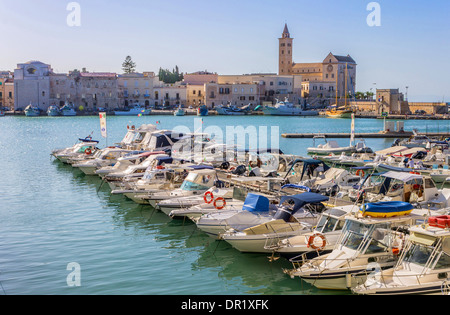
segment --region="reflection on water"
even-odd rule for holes
[[[282,258],[271,263],[266,254],[243,254],[224,242],[215,241],[199,230],[190,221],[173,220],[149,206],[139,205],[121,195],[111,195],[109,186],[96,176],[86,176],[78,169],[60,163],[48,156],[54,148],[71,146],[79,138],[83,138],[99,127],[98,118],[86,117],[63,119],[3,117],[1,121],[0,146],[9,150],[0,150],[3,179],[0,183],[0,237],[0,280],[7,294],[200,294],[208,295],[231,294],[337,294],[317,290],[297,279],[291,279],[282,273],[282,268],[291,268],[290,263]],[[350,128],[349,120],[328,120],[321,118],[305,118],[301,120],[267,117],[233,117],[232,125],[280,126],[280,132],[348,132]],[[109,144],[120,141],[126,130],[126,125],[161,122],[160,128],[170,129],[178,125],[194,126],[192,117],[151,117],[115,117],[108,120]],[[280,139],[280,148],[287,153],[302,155],[311,144],[309,139]],[[69,262],[78,262],[82,268],[82,287],[69,288],[66,283],[67,272],[66,267]],[[379,120],[356,120],[357,132],[378,132],[384,124]],[[225,117],[206,117],[203,127],[217,125],[224,128],[232,123]],[[373,139],[366,142],[376,150],[390,146],[391,140]],[[408,121],[404,128],[425,129],[426,123]],[[98,139],[102,148],[106,144],[104,139]],[[94,132],[95,139],[100,132]]]

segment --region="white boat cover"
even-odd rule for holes
[[[421,179],[424,177],[420,175],[403,172],[399,172],[391,171],[380,175],[382,176],[392,178],[400,180],[404,182],[407,182],[416,179]]]

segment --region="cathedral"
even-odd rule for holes
[[[315,63],[295,63],[293,60],[293,44],[294,38],[292,38],[286,24],[282,35],[279,39],[279,75],[297,75],[302,76],[302,97],[308,98],[327,99],[341,99],[346,95],[350,98],[354,97],[356,86],[356,61],[349,55],[345,56],[335,55],[330,52],[323,61]]]

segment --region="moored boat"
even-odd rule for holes
[[[24,112],[27,117],[35,117],[40,116],[40,114],[41,110],[37,107],[36,107],[31,104],[25,108]]]

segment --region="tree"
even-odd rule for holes
[[[179,69],[177,65],[172,71],[165,69],[160,68],[159,71],[159,80],[165,83],[174,83],[180,81],[182,81],[184,77],[183,73],[179,73]]]
[[[130,73],[134,73],[136,69],[136,64],[133,62],[131,57],[129,56],[128,55],[122,65],[123,72],[128,74]]]

